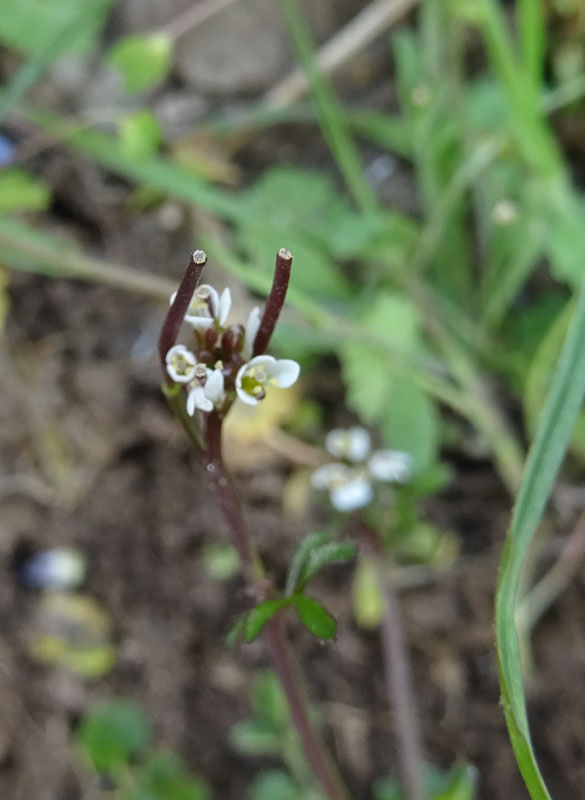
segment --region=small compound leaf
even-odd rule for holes
[[[119,699],[103,702],[90,711],[83,719],[79,733],[80,742],[97,771],[109,772],[126,763],[146,746],[150,737],[150,726],[142,710],[135,704],[129,701]]]
[[[305,595],[294,595],[293,600],[298,612],[300,619],[307,628],[316,636],[322,639],[331,639],[336,635],[337,629],[337,624],[335,620],[323,607],[319,602]]]
[[[281,609],[290,603],[288,598],[274,598],[261,603],[250,611],[246,619],[244,635],[247,642],[253,641],[259,634],[270,618]]]
[[[355,557],[356,549],[353,543],[346,541],[339,541],[325,544],[313,550],[309,555],[301,572],[300,578],[297,589],[303,588],[314,574],[324,566],[330,563],[347,561]]]
[[[292,560],[289,570],[287,578],[285,594],[290,595],[296,591],[302,570],[312,550],[328,542],[330,538],[330,534],[323,531],[317,531],[307,535],[300,544]]]

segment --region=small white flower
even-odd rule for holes
[[[341,463],[332,463],[319,468],[313,472],[311,479],[312,485],[316,488],[329,490],[331,502],[335,508],[343,512],[349,512],[368,505],[371,501],[373,496],[373,491],[367,475],[362,468],[350,467]]]
[[[223,401],[225,397],[224,382],[224,377],[221,369],[217,368],[213,370],[207,367],[205,370],[205,384],[198,383],[193,385],[189,392],[186,405],[187,413],[192,416],[197,409],[206,412],[212,411],[214,407],[220,405]]]
[[[350,478],[350,468],[344,464],[338,463],[331,463],[323,466],[315,470],[311,476],[311,482],[314,488],[319,489],[330,489],[335,486],[341,486],[346,483]]]
[[[292,360],[286,359],[277,360],[273,357],[268,355],[261,355],[253,358],[239,369],[235,383],[237,395],[242,401],[249,405],[257,405],[260,400],[265,397],[265,386],[276,386],[282,388],[288,388],[296,382],[300,372],[300,367],[298,363]]]
[[[373,488],[364,476],[357,476],[343,485],[330,490],[330,499],[333,506],[338,510],[344,512],[349,512],[369,505],[373,497]]]
[[[370,436],[367,430],[360,426],[356,426],[349,429],[335,429],[329,432],[326,438],[325,444],[328,451],[336,458],[342,458],[352,462],[357,462],[364,461],[370,453],[371,441]]]
[[[259,307],[256,307],[251,310],[246,324],[244,342],[242,352],[243,357],[248,359],[251,358],[254,342],[261,322]]]
[[[386,450],[380,450],[373,453],[368,462],[368,468],[372,477],[380,481],[384,481],[402,483],[406,483],[410,479],[412,472],[412,457],[407,453],[398,451]]]
[[[204,331],[216,324],[223,326],[228,316],[231,306],[231,293],[228,287],[219,295],[213,287],[203,283],[195,291],[184,319],[197,330]],[[171,297],[170,301],[172,305],[176,296],[176,291]]]
[[[167,372],[174,381],[178,383],[188,383],[193,379],[195,372],[196,360],[194,354],[182,345],[174,345],[167,353],[166,358]]]

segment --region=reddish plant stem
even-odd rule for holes
[[[282,248],[277,254],[272,288],[267,300],[261,322],[253,344],[253,356],[263,354],[267,347],[277,322],[284,303],[289,283],[292,263],[292,254],[286,249]]]
[[[384,656],[384,667],[388,693],[392,701],[396,716],[396,737],[404,790],[407,800],[425,800],[426,796],[423,784],[423,765],[415,702],[410,679],[407,651],[403,630],[400,609],[394,590],[386,576],[382,576],[385,608],[381,626],[381,637]]]
[[[264,636],[273,668],[289,704],[292,718],[302,743],[308,761],[328,800],[349,800],[349,796],[317,733],[310,722],[303,684],[287,643],[281,618],[272,618],[266,625]],[[208,461],[207,468],[214,485],[232,543],[239,555],[246,580],[253,593],[263,574],[263,568],[245,527],[241,505],[230,476],[223,463],[221,443],[222,418],[214,411],[206,415],[205,437]]]
[[[404,793],[406,800],[426,800],[423,779],[423,771],[424,765],[415,698],[410,679],[411,670],[408,659],[408,651],[403,629],[400,604],[389,574],[386,554],[376,533],[364,520],[360,519],[357,523],[357,531],[375,565],[384,599],[384,611],[380,626],[380,631],[387,693],[389,702],[393,708],[396,720],[395,734]]]
[[[307,710],[307,702],[302,681],[299,676],[298,669],[286,639],[283,616],[277,615],[270,619],[265,628],[265,639],[273,666],[288,702],[292,718],[300,738],[308,761],[329,800],[349,800],[349,796],[343,783],[310,721]]]
[[[240,559],[245,576],[249,581],[254,579],[255,566],[258,562],[252,545],[246,531],[240,502],[235,490],[231,477],[225,468],[223,460],[221,443],[222,419],[215,410],[206,415],[205,436],[207,451],[207,470],[214,485],[217,497],[224,517],[227,524],[230,537]]]
[[[168,385],[174,384],[166,372],[166,356],[169,350],[175,345],[180,329],[207,260],[205,252],[201,250],[196,250],[192,254],[172,304],[168,311],[162,326],[159,341],[159,355],[164,375]]]

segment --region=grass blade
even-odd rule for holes
[[[501,564],[496,602],[496,629],[501,691],[508,729],[518,764],[533,800],[551,800],[540,771],[532,747],[527,716],[518,636],[515,621],[515,611],[520,579],[525,558],[551,492],[585,395],[585,283],[580,291],[574,316],[558,365],[552,380],[551,387],[528,458],[525,472],[516,503]]]

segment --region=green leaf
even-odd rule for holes
[[[238,752],[248,755],[278,755],[282,749],[282,739],[280,731],[267,718],[238,721],[230,728],[230,739],[232,744]]]
[[[287,773],[280,770],[265,770],[254,781],[247,796],[247,800],[298,800],[301,796],[301,790]]]
[[[165,78],[171,68],[172,40],[169,36],[162,32],[148,35],[133,34],[124,37],[116,42],[112,47],[108,55],[108,62],[122,73],[125,82],[124,89],[129,94],[136,94],[152,87]]]
[[[79,740],[97,771],[112,771],[126,763],[146,746],[150,737],[150,729],[148,721],[139,706],[129,701],[117,699],[105,701],[95,707],[84,717],[79,730]]]
[[[389,401],[397,374],[390,369],[387,355],[374,343],[351,340],[340,343],[339,352],[344,378],[348,388],[347,402],[360,418],[369,423],[376,423],[385,419]],[[391,346],[396,353],[397,359],[406,366],[412,357],[420,349],[420,325],[418,311],[412,302],[401,294],[380,291],[360,320],[373,337]]]
[[[140,771],[141,786],[139,791],[143,792],[144,796],[156,800],[211,800],[211,792],[205,781],[199,777],[189,773],[180,759],[173,753],[169,751],[158,751],[150,755]],[[136,797],[142,797],[139,793]]]
[[[388,398],[384,417],[379,423],[387,446],[395,450],[406,452],[412,457],[413,471],[418,473],[430,468],[437,458],[440,436],[440,424],[438,412],[435,404],[410,376],[404,376],[395,380]]]
[[[290,715],[287,701],[279,682],[274,673],[270,671],[265,671],[257,676],[253,686],[252,697],[252,705],[259,716],[266,718],[275,729],[290,727]]]
[[[120,140],[122,147],[129,157],[136,158],[148,158],[156,154],[160,146],[162,138],[159,124],[152,112],[147,109],[143,109],[120,116],[118,120],[118,127]]]
[[[348,210],[348,205],[329,179],[319,174],[289,167],[278,167],[265,172],[259,180],[239,198],[247,217],[255,222],[250,225],[246,224],[240,227],[239,234],[240,243],[249,257],[259,268],[271,273],[274,265],[266,259],[266,253],[277,252],[284,242],[294,255],[294,276],[295,286],[311,295],[329,299],[348,299],[350,295],[348,283],[343,274],[337,269],[329,251],[327,232]],[[262,227],[257,224],[258,219],[263,221]]]
[[[35,178],[24,170],[15,168],[0,170],[0,213],[19,210],[45,210],[49,204],[51,196],[49,187],[42,181]]]
[[[258,605],[249,612],[245,624],[244,635],[247,642],[251,642],[258,636],[269,619],[280,610],[288,605],[290,602],[289,598],[274,598],[263,602]]]
[[[331,639],[336,635],[337,629],[337,624],[334,618],[315,600],[305,595],[294,595],[293,600],[298,612],[300,619],[307,628],[316,636],[322,639]]]
[[[107,2],[84,3],[81,7],[77,0],[3,0],[0,18],[0,41],[7,47],[15,49],[27,55],[37,55],[46,49],[48,41],[55,39],[84,13],[89,23],[76,31],[76,36],[65,43],[61,52],[86,50],[90,48],[105,21],[111,0]],[[97,13],[93,14],[89,6],[94,6]]]
[[[329,541],[331,535],[327,532],[321,531],[317,531],[308,534],[299,545],[294,555],[289,568],[286,585],[285,594],[288,596],[294,593],[297,587],[302,569],[311,551],[317,547]]]
[[[352,591],[354,616],[361,627],[368,629],[375,629],[381,621],[384,609],[384,599],[378,576],[376,565],[368,557],[361,557],[357,564],[353,579]]]
[[[533,443],[531,447],[509,530],[501,564],[496,601],[496,630],[502,700],[510,736],[518,764],[533,800],[550,800],[550,796],[540,772],[532,747],[522,677],[522,668],[518,636],[515,621],[516,604],[524,562],[554,485],[559,468],[568,445],[585,395],[585,283],[580,291],[571,325],[552,378],[547,400],[541,414]],[[585,255],[582,241],[581,247],[575,251],[574,258],[582,264]]]
[[[311,551],[304,565],[296,589],[303,589],[314,574],[327,564],[337,562],[343,562],[351,559],[355,556],[356,550],[354,543],[344,541],[338,541],[325,544]]]
[[[527,431],[532,434],[536,427],[551,379],[552,374],[555,367],[574,312],[574,301],[570,300],[558,314],[543,337],[530,362],[524,389],[524,410]],[[585,458],[585,412],[582,411],[579,415],[572,434],[570,449],[581,458]]]

